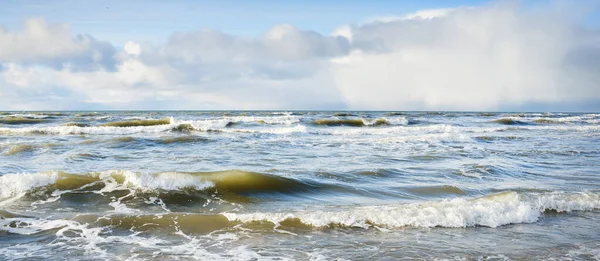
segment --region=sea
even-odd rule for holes
[[[116,111],[24,112],[0,112],[0,260],[600,260],[600,113],[390,111]]]

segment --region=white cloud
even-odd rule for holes
[[[431,12],[423,11],[404,19],[366,24],[352,28],[354,51],[347,56],[333,60],[333,68],[336,84],[350,108],[369,109],[430,109],[485,110],[505,109],[529,103],[554,103],[586,101],[590,99],[600,100],[600,89],[596,83],[600,81],[600,68],[597,64],[583,64],[583,59],[568,59],[582,50],[583,46],[596,46],[588,49],[589,55],[599,56],[598,32],[587,32],[578,26],[576,21],[557,10],[547,7],[543,10],[524,10],[512,4],[500,3],[476,8],[461,8],[443,12]]]
[[[577,10],[550,6],[538,9],[526,9],[513,3],[503,2],[486,6],[449,9],[423,10],[414,14],[383,18],[356,25],[342,25],[330,35],[301,30],[291,25],[279,25],[255,37],[241,37],[207,29],[175,33],[162,45],[153,46],[142,42],[127,42],[119,52],[109,43],[96,40],[90,36],[71,36],[68,26],[47,24],[43,19],[29,19],[21,32],[0,31],[0,109],[325,109],[442,109],[477,110],[523,108],[530,104],[572,104],[590,101],[600,107],[600,91],[595,83],[600,82],[600,32],[580,27]]]
[[[428,9],[422,10],[412,13],[400,16],[385,16],[377,17],[369,19],[361,25],[367,24],[380,23],[386,23],[404,20],[418,20],[420,19],[427,20],[445,16],[459,8],[441,8],[439,9]]]
[[[113,57],[115,50],[111,44],[99,41],[88,35],[79,35],[71,37],[68,25],[49,25],[44,19],[38,18],[25,20],[23,32],[11,32],[0,26],[0,62],[5,63],[21,63],[44,64],[60,67],[65,66],[75,67],[89,70],[101,67],[110,67],[113,63]]]
[[[96,108],[127,109],[229,109],[233,108],[264,109],[320,107],[340,107],[341,98],[332,84],[328,68],[328,59],[336,54],[321,50],[320,45],[331,44],[335,38],[302,31],[290,27],[283,29],[281,38],[275,39],[258,38],[244,39],[209,30],[174,34],[165,45],[154,47],[134,42],[126,42],[122,52],[116,54],[112,69],[79,70],[71,66],[53,67],[33,65],[22,62],[3,63],[4,70],[0,70],[0,106],[4,109],[44,108],[85,109],[87,105]],[[285,48],[285,45],[300,44],[288,40],[298,40],[303,49]],[[48,58],[42,54],[37,54],[40,61]],[[60,99],[60,105],[52,104]],[[275,51],[273,45],[282,49]],[[66,55],[70,51],[62,51]]]
[[[348,39],[340,36],[324,36],[314,32],[306,31],[302,31],[290,25],[279,25],[268,31],[265,35],[264,43],[269,53],[275,57],[283,59],[295,60],[311,58],[333,57],[341,55],[347,54],[349,47]]]
[[[313,32],[302,31],[290,26],[278,26],[269,32],[279,31],[279,38],[258,37],[246,39],[211,30],[203,30],[175,34],[163,45],[154,47],[130,41],[125,44],[122,52],[113,54],[110,66],[96,66],[95,61],[82,61],[81,56],[96,52],[93,38],[71,37],[67,26],[48,25],[43,19],[27,20],[27,25],[23,32],[5,33],[0,66],[0,109],[42,109],[46,108],[79,109],[92,108],[135,109],[167,108],[176,109],[220,109],[243,108],[266,109],[340,106],[340,97],[333,85],[328,70],[328,58],[343,54],[348,42],[343,38],[323,36]],[[45,48],[43,42],[50,42],[57,47]],[[94,68],[89,70],[81,70],[80,66]],[[59,99],[61,104],[54,104]]]
[[[142,50],[141,47],[141,45],[132,41],[127,41],[123,49],[126,54],[131,55],[136,57],[139,56]]]
[[[444,8],[440,9],[436,9],[422,10],[405,16],[400,20],[405,20],[424,19],[432,19],[442,17],[444,17],[450,14],[454,9]]]

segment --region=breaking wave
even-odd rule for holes
[[[493,122],[502,124],[507,125],[523,125],[534,124],[538,125],[549,124],[599,124],[600,120],[597,116],[593,114],[589,114],[576,116],[567,116],[560,114],[555,115],[553,114],[530,114],[526,115],[512,115],[509,117],[501,118],[493,121]]]
[[[561,117],[553,118],[541,117],[537,117],[531,120],[535,123],[542,124],[562,124],[573,123],[594,124],[600,124],[600,119],[599,119],[595,116],[572,116],[568,117]]]
[[[123,121],[109,122],[101,125],[99,126],[112,127],[130,127],[147,126],[166,125],[171,124],[171,119],[160,119],[156,120],[143,120]]]
[[[296,116],[291,115],[287,116],[255,117],[246,116],[224,117],[216,119],[196,120],[154,119],[142,120],[114,121],[94,126],[89,123],[79,122],[72,122],[51,126],[0,127],[0,134],[11,135],[78,135],[82,134],[101,135],[127,135],[148,133],[191,132],[255,133],[262,134],[284,134],[303,133],[321,135],[376,135],[399,134],[424,135],[441,132],[484,133],[512,130],[531,130],[544,129],[560,131],[595,131],[600,128],[598,124],[589,125],[565,124],[540,124],[531,119],[526,121],[512,117],[508,118],[501,118],[491,122],[507,126],[488,127],[484,126],[457,126],[442,124],[414,123],[419,121],[413,119],[409,120],[405,117],[374,118],[370,119],[357,118],[353,119],[343,119],[329,118],[313,120],[301,120]],[[340,126],[355,127],[357,128],[336,128]]]
[[[67,126],[30,127],[18,128],[0,128],[0,133],[21,135],[26,134],[51,135],[63,135],[84,134],[107,135],[125,135],[139,133],[157,133],[170,131],[179,125],[173,124],[163,124],[144,126],[114,127],[116,126],[79,126],[74,124]]]
[[[29,124],[33,124],[44,123],[48,121],[46,119],[40,118],[23,117],[17,116],[8,116],[6,117],[0,118],[0,123],[3,124],[14,125]]]
[[[357,127],[374,126],[397,125],[408,125],[408,121],[404,118],[397,118],[390,120],[385,118],[369,119],[359,118],[354,119],[318,119],[313,121],[312,124],[318,126],[344,126]]]
[[[255,213],[223,213],[229,220],[243,222],[264,221],[279,225],[283,225],[295,222],[306,226],[319,227],[329,227],[336,226],[369,228],[375,226],[379,226],[387,228],[409,227],[471,227],[475,226],[496,227],[511,224],[536,222],[547,211],[561,212],[580,211],[592,211],[600,208],[600,195],[596,193],[566,193],[562,192],[531,194],[512,192],[504,192],[477,198],[457,198],[446,200],[386,206],[374,206],[358,207],[348,210],[328,210],[269,213],[265,212]]]
[[[238,194],[257,193],[295,193],[317,189],[322,185],[302,181],[294,179],[248,171],[234,170],[207,172],[181,172],[141,173],[123,170],[112,170],[108,171],[79,174],[73,174],[62,172],[51,172],[8,174],[0,176],[0,200],[22,197],[33,192],[36,196],[41,191],[48,193],[52,193],[56,191],[85,190],[91,190],[95,193],[103,193],[121,190],[128,190],[132,189],[141,192],[179,191],[184,192],[205,191],[209,193],[234,193]]]
[[[593,192],[553,192],[531,193],[503,192],[476,198],[463,198],[415,203],[378,206],[346,207],[347,208],[332,207],[324,209],[287,212],[272,212],[238,213],[228,212],[213,214],[183,213],[141,214],[130,215],[126,214],[79,214],[68,220],[50,220],[27,217],[5,211],[0,213],[0,230],[18,234],[33,234],[47,230],[72,227],[91,229],[95,227],[100,228],[115,228],[132,231],[149,231],[195,233],[207,233],[225,228],[242,227],[261,230],[278,229],[317,229],[342,227],[386,230],[405,227],[436,227],[457,228],[483,226],[492,228],[512,224],[536,222],[548,212],[594,211],[600,209],[600,194]]]
[[[518,120],[517,120],[513,118],[503,118],[492,121],[491,122],[506,125],[525,125],[528,124],[522,121]]]

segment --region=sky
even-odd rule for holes
[[[5,0],[0,3],[0,110],[365,110],[556,111],[600,111],[600,0],[552,1],[548,0],[452,1],[409,1],[389,0],[355,1],[312,0],[298,1],[234,0],[214,1],[70,1]]]

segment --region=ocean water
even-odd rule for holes
[[[379,260],[600,260],[600,114],[582,113],[381,112],[256,111],[148,111],[144,112],[0,112],[0,260]]]

